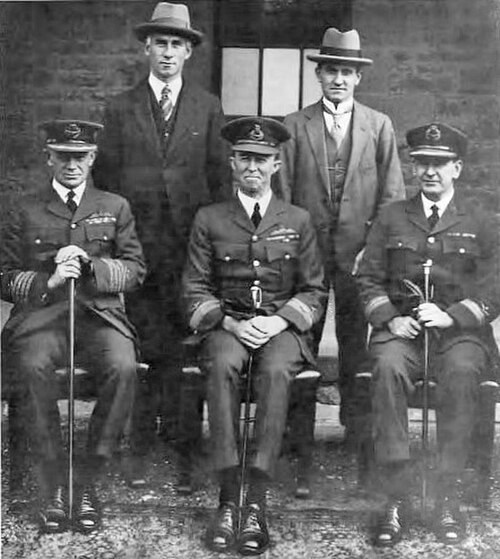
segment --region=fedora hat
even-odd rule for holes
[[[332,26],[325,31],[319,54],[306,56],[308,59],[317,62],[336,62],[360,65],[371,65],[374,60],[367,58],[363,58],[360,46],[360,39],[357,30],[351,30],[346,32],[342,32]]]
[[[156,5],[150,21],[136,25],[134,28],[135,35],[140,41],[144,41],[150,33],[163,33],[177,35],[192,41],[194,45],[198,45],[203,40],[203,34],[200,32],[191,28],[190,17],[188,7],[184,4],[174,4],[166,2],[161,2]]]

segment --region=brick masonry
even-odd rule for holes
[[[470,136],[470,150],[461,184],[482,202],[500,209],[497,195],[500,172],[499,24],[500,20],[500,1],[494,0],[353,0],[353,25],[360,30],[365,53],[376,61],[374,66],[366,70],[359,92],[359,99],[391,115],[396,129],[407,182],[411,191],[413,181],[409,162],[404,149],[404,131],[410,127],[432,119],[439,119],[462,127]],[[150,18],[156,0],[111,1],[95,2],[1,2],[0,7],[0,217],[16,194],[34,187],[46,177],[44,158],[40,152],[35,124],[49,118],[76,116],[97,120],[101,119],[105,98],[133,85],[147,71],[141,46],[132,33],[133,24]],[[187,66],[187,74],[213,90],[217,83],[216,56],[214,34],[217,0],[190,0],[189,4],[194,25],[207,34],[208,42],[198,48]]]

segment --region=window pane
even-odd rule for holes
[[[222,54],[222,103],[225,114],[230,115],[253,115],[257,114],[258,106],[258,88],[259,50],[255,48],[224,48]]]
[[[298,109],[299,99],[300,50],[296,49],[265,49],[263,60],[263,81],[262,114],[272,116],[283,116]]]
[[[303,67],[302,90],[302,108],[319,100],[321,96],[321,89],[316,76],[315,71],[317,63],[307,59],[307,55],[318,54],[319,50],[317,49],[304,49],[303,54]]]

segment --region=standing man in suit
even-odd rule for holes
[[[104,117],[104,130],[99,143],[99,153],[94,170],[94,179],[101,188],[118,192],[129,200],[136,218],[139,237],[143,245],[149,272],[142,290],[127,299],[127,307],[139,332],[143,356],[161,375],[163,387],[163,417],[167,434],[175,437],[179,377],[180,341],[185,333],[179,310],[179,284],[192,220],[199,207],[223,198],[223,176],[227,163],[226,149],[220,134],[223,118],[220,100],[183,76],[184,66],[203,39],[203,34],[192,28],[188,9],[186,5],[161,2],[156,7],[150,21],[137,25],[134,30],[138,39],[144,43],[144,51],[150,67],[149,75],[136,86],[112,99],[107,104]],[[139,433],[138,440],[147,440]]]
[[[317,63],[316,73],[323,95],[318,102],[286,117],[284,123],[291,135],[291,140],[283,145],[281,175],[282,192],[285,199],[308,210],[315,225],[328,279],[335,293],[336,313],[336,330],[339,346],[339,384],[341,396],[340,418],[346,429],[346,441],[355,441],[357,408],[355,394],[355,375],[367,366],[366,344],[366,324],[361,307],[354,277],[371,223],[381,207],[388,203],[406,197],[394,132],[390,119],[385,115],[355,101],[354,92],[362,77],[361,68],[372,64],[372,60],[362,57],[358,32],[354,30],[343,33],[334,28],[328,28],[325,33],[319,54],[307,56]]]
[[[246,117],[229,122],[221,132],[233,145],[231,164],[237,195],[231,200],[200,209],[193,225],[183,283],[184,300],[191,329],[202,335],[201,362],[206,372],[209,419],[215,468],[220,474],[220,507],[208,534],[209,547],[219,551],[226,551],[236,544],[242,554],[260,554],[267,548],[269,541],[265,513],[266,491],[279,455],[286,422],[291,379],[308,363],[314,363],[311,328],[322,318],[326,296],[323,270],[314,230],[308,212],[277,199],[271,192],[271,176],[279,170],[279,144],[290,137],[282,124],[270,118]],[[253,355],[252,377],[256,398],[256,451],[250,460],[249,487],[242,523],[239,533],[236,519],[239,481],[238,425],[240,402],[239,377],[246,370],[251,351]],[[251,294],[251,287],[260,288],[262,303],[255,316]]]
[[[26,416],[26,427],[47,499],[40,512],[42,529],[47,532],[59,532],[67,527],[68,516],[65,481],[65,464],[57,403],[57,379],[54,371],[68,363],[68,279],[76,279],[76,349],[78,361],[88,365],[96,376],[98,399],[90,421],[86,459],[82,462],[74,514],[75,528],[85,532],[95,530],[100,523],[93,485],[106,459],[111,457],[131,412],[136,387],[136,344],[135,331],[127,319],[121,295],[139,287],[145,277],[145,263],[128,202],[120,196],[94,189],[88,178],[96,153],[95,135],[102,125],[77,120],[49,122],[42,126],[45,132],[49,166],[53,173],[53,180],[20,204],[7,226],[0,252],[1,297],[15,305],[2,333],[3,381],[19,394]]]
[[[483,381],[494,382],[498,353],[490,323],[500,312],[498,265],[498,228],[494,213],[487,211],[474,201],[464,197],[454,186],[462,171],[467,139],[461,131],[442,123],[430,123],[409,131],[406,136],[421,191],[411,200],[401,201],[384,208],[370,232],[359,272],[360,291],[368,319],[373,328],[370,345],[373,362],[373,383],[372,392],[375,457],[382,471],[382,488],[388,497],[385,511],[376,534],[375,543],[381,546],[392,546],[399,540],[408,521],[408,491],[411,481],[407,410],[409,396],[414,390],[414,383],[422,377],[424,347],[423,330],[429,331],[430,371],[436,382],[436,415],[439,446],[435,531],[440,540],[448,544],[457,543],[465,534],[465,524],[460,514],[458,482],[465,468],[478,406],[479,385]],[[407,282],[411,281],[424,293],[424,262],[430,265],[430,301],[420,302],[408,297]]]

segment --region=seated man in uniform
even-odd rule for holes
[[[91,531],[98,527],[99,517],[93,484],[105,460],[110,457],[121,435],[133,404],[136,381],[136,355],[134,331],[125,314],[121,293],[136,289],[144,278],[145,268],[142,250],[136,234],[134,220],[127,201],[120,196],[94,189],[87,178],[96,155],[95,137],[101,125],[73,120],[49,122],[41,126],[46,135],[47,163],[52,172],[52,180],[24,199],[6,227],[4,240],[0,249],[1,297],[15,305],[2,333],[4,381],[23,396],[27,433],[40,475],[40,486],[46,493],[40,516],[43,531],[51,532],[64,531],[68,522],[65,464],[57,400],[57,386],[55,370],[68,364],[68,279],[76,279],[76,353],[78,362],[89,366],[96,376],[98,399],[90,421],[87,456],[82,465],[73,514],[76,530]]]
[[[289,132],[278,122],[268,118],[246,117],[229,122],[222,130],[222,136],[231,142],[233,151],[230,161],[237,193],[232,200],[201,209],[197,214],[192,231],[183,282],[183,291],[190,327],[202,335],[201,360],[207,376],[209,420],[215,466],[220,475],[220,505],[215,520],[208,533],[208,544],[218,552],[236,545],[243,554],[261,554],[269,544],[265,515],[266,490],[278,458],[286,421],[291,379],[308,363],[313,363],[311,327],[321,319],[326,297],[324,276],[313,227],[308,212],[276,199],[271,190],[271,176],[279,170],[279,144],[289,138]],[[237,515],[240,458],[238,453],[239,377],[246,369],[251,352],[253,356],[252,377],[257,406],[256,450],[249,463],[249,488],[238,536]],[[260,289],[262,303],[255,316],[251,293],[252,286]]]
[[[367,317],[373,328],[370,345],[373,362],[373,391],[374,439],[376,460],[383,467],[385,488],[388,498],[386,510],[377,532],[375,544],[388,547],[398,541],[406,520],[407,489],[410,485],[407,399],[414,389],[414,383],[423,377],[424,329],[429,331],[430,374],[436,382],[436,409],[439,450],[435,527],[436,535],[446,543],[455,543],[463,537],[465,527],[459,506],[457,483],[466,462],[481,381],[488,375],[497,352],[489,323],[500,311],[497,270],[497,228],[494,218],[475,201],[466,199],[454,186],[461,173],[467,140],[462,132],[444,124],[432,123],[409,131],[406,136],[421,191],[410,200],[397,202],[385,208],[371,230],[359,275],[359,283]],[[416,302],[408,297],[408,280],[421,290],[422,300]],[[424,263],[429,267],[429,297],[425,298]]]

